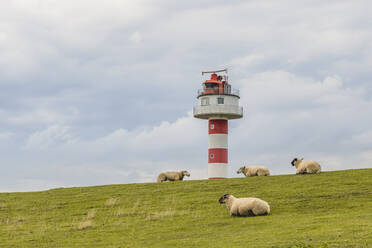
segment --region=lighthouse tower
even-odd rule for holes
[[[233,119],[238,119],[243,117],[243,108],[239,106],[239,90],[232,89],[228,82],[227,69],[222,70],[202,72],[202,75],[207,74],[211,74],[210,79],[203,82],[203,88],[198,91],[197,100],[198,98],[198,105],[193,107],[193,114],[195,118],[208,120],[209,145],[208,150],[208,178],[213,179],[228,178],[228,120]]]

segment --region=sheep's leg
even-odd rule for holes
[[[234,207],[231,207],[230,211],[230,215],[233,216],[239,216],[239,210],[236,206],[232,206]]]
[[[298,174],[306,174],[306,169],[304,170],[299,170],[295,173]]]
[[[163,175],[159,175],[157,181],[157,182],[161,182],[160,183],[164,181],[165,181],[165,176]]]
[[[251,210],[250,211],[252,212],[253,216],[263,215],[267,215],[267,214],[266,210],[264,213],[260,208],[261,207],[255,207]]]
[[[261,171],[258,171],[257,174],[257,176],[265,176],[265,172]]]
[[[256,215],[253,210],[252,208],[252,210],[248,210],[248,212],[247,216],[256,216]]]
[[[230,216],[240,216],[239,213],[236,213],[232,212],[231,211]]]

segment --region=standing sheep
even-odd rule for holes
[[[294,158],[291,163],[292,165],[296,167],[296,174],[314,174],[319,173],[321,172],[321,168],[319,164],[315,161],[303,161],[303,157],[302,159],[297,158]]]
[[[164,172],[159,174],[157,180],[157,182],[170,181],[172,181],[183,180],[184,176],[190,176],[190,173],[188,171],[184,170],[183,171],[177,172],[178,171],[168,172]]]
[[[237,172],[237,174],[242,173],[247,177],[254,176],[270,176],[270,172],[269,172],[268,168],[267,168],[263,166],[248,166],[250,167],[243,166],[242,168],[241,166]]]
[[[220,205],[221,204],[225,203],[229,211],[231,216],[251,216],[266,215],[270,213],[270,207],[268,203],[258,198],[248,197],[250,198],[237,198],[232,195],[228,194],[224,194],[219,200]]]

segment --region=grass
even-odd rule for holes
[[[326,172],[316,175],[284,175],[278,176],[173,182],[118,185],[56,189],[40,192],[18,193],[0,193],[0,247],[161,247],[312,247],[372,247],[372,169],[342,171]],[[243,218],[230,217],[225,206],[218,204],[218,198],[226,192],[238,197],[255,196],[268,201],[271,207],[271,214],[267,216]]]

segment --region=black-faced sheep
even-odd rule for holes
[[[172,181],[183,180],[184,176],[190,176],[190,173],[188,171],[184,170],[183,171],[177,172],[178,171],[168,172],[164,172],[159,174],[157,180],[157,182],[170,181]]]
[[[232,195],[228,194],[224,194],[219,200],[220,205],[221,204],[225,203],[229,211],[231,216],[251,216],[266,215],[270,213],[270,207],[268,203],[258,198],[248,197],[250,198],[237,198]]]
[[[303,161],[303,157],[302,159],[297,158],[294,158],[291,163],[292,165],[296,167],[296,174],[314,174],[319,173],[321,172],[321,168],[319,164],[315,161]]]
[[[269,171],[266,167],[262,166],[248,166],[250,167],[243,166],[242,168],[241,166],[237,172],[237,174],[242,173],[247,177],[254,176],[270,176],[270,172]]]

